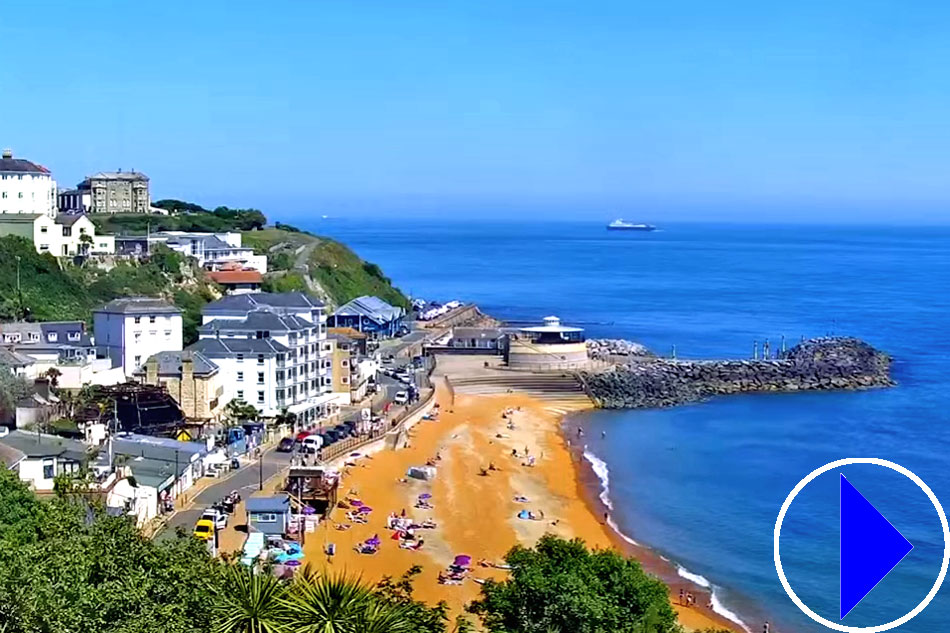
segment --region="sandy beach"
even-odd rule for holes
[[[514,544],[532,545],[546,531],[567,538],[579,537],[592,547],[616,547],[638,558],[648,570],[670,583],[672,596],[678,596],[680,587],[695,594],[698,607],[683,607],[673,602],[682,624],[689,629],[735,626],[705,607],[709,598],[698,587],[686,584],[656,554],[644,549],[634,550],[603,523],[603,510],[597,507],[596,492],[559,429],[567,409],[518,394],[454,396],[441,383],[436,393],[441,412],[437,421],[422,421],[411,429],[409,447],[397,451],[385,450],[356,460],[356,465],[345,469],[340,496],[356,498],[373,509],[365,524],[347,522],[345,509],[339,509],[305,541],[306,561],[317,566],[361,575],[365,581],[374,582],[385,576],[399,576],[415,564],[423,567],[415,585],[415,597],[431,603],[445,600],[455,615],[480,594],[480,585],[469,578],[460,585],[439,585],[438,576],[459,553],[498,563]],[[403,512],[418,522],[431,518],[437,528],[418,531],[425,544],[419,551],[402,550],[385,527],[388,514]],[[432,459],[438,473],[431,482],[405,478],[409,466],[422,466]],[[354,546],[376,535],[383,541],[377,554],[359,554]],[[506,571],[474,565],[471,577],[504,579]],[[414,508],[420,494],[430,493],[432,509]],[[331,561],[323,551],[328,542],[337,546]],[[516,518],[521,509],[534,513],[536,520]],[[512,408],[511,429],[501,415]]]

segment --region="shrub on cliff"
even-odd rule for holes
[[[487,630],[493,633],[544,633],[548,631],[569,631],[573,633],[599,633],[605,631],[620,633],[673,633],[679,630],[666,585],[645,573],[639,563],[611,550],[589,550],[580,539],[567,541],[551,535],[544,535],[533,549],[517,546],[508,553],[505,560],[512,567],[510,579],[501,582],[487,581],[482,588],[482,597],[469,606],[469,610],[479,616]]]

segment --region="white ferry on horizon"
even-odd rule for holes
[[[643,231],[654,231],[657,227],[653,225],[640,223],[638,224],[624,221],[623,219],[617,219],[607,225],[607,230],[620,230]]]

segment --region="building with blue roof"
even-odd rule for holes
[[[350,328],[376,338],[391,337],[398,332],[403,323],[406,313],[404,308],[393,306],[376,296],[362,296],[348,302],[336,310],[328,319],[329,326],[337,328]]]

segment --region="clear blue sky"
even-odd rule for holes
[[[318,212],[434,212],[542,215],[636,216],[653,221],[691,219],[950,221],[950,2],[860,0],[779,2],[531,0],[504,1],[318,0],[307,2],[42,2],[8,2],[0,19],[0,144],[50,167],[61,184],[72,185],[87,173],[120,167],[142,170],[152,178],[154,197],[179,197],[209,204],[252,205],[287,218]]]

